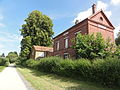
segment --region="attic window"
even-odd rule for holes
[[[104,18],[100,17],[100,20],[103,21],[103,19]]]

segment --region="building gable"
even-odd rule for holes
[[[91,16],[87,18],[90,20],[97,23],[107,26],[113,29],[114,29],[114,27],[107,17],[101,9],[100,11],[99,11]]]

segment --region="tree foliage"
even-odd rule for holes
[[[119,32],[116,39],[115,38],[116,45],[120,45],[120,32]]]
[[[109,43],[109,40],[106,42],[103,38],[101,34],[102,33],[97,33],[95,36],[94,34],[88,35],[83,35],[79,33],[76,38],[75,43],[75,45],[73,47],[76,51],[77,58],[85,58],[89,59],[102,58],[106,57],[112,53],[111,50],[112,52],[112,44]]]
[[[36,10],[32,12],[27,16],[29,17],[25,19],[25,24],[22,25],[21,34],[23,37],[23,38],[21,42],[21,51],[20,56],[23,57],[29,58],[30,54],[31,47],[34,45],[45,46],[50,46],[52,43],[52,37],[54,33],[52,29],[53,26],[52,21],[48,16],[44,15],[39,11]]]
[[[7,56],[5,57],[8,58],[10,63],[14,63],[18,58],[18,56],[17,52],[9,52]]]

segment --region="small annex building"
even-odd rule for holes
[[[53,48],[49,47],[41,46],[36,46],[34,45],[31,50],[31,53],[30,58],[33,59],[43,58],[48,56],[52,56],[53,54]]]

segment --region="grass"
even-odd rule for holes
[[[6,67],[4,66],[0,66],[0,72]]]
[[[87,82],[78,80],[71,79],[66,77],[61,77],[53,74],[49,74],[41,72],[31,69],[25,68],[20,68],[20,67],[16,69],[23,75],[25,79],[31,83],[31,84],[35,89],[36,90],[111,90],[113,89],[106,88],[101,86],[94,83]]]

